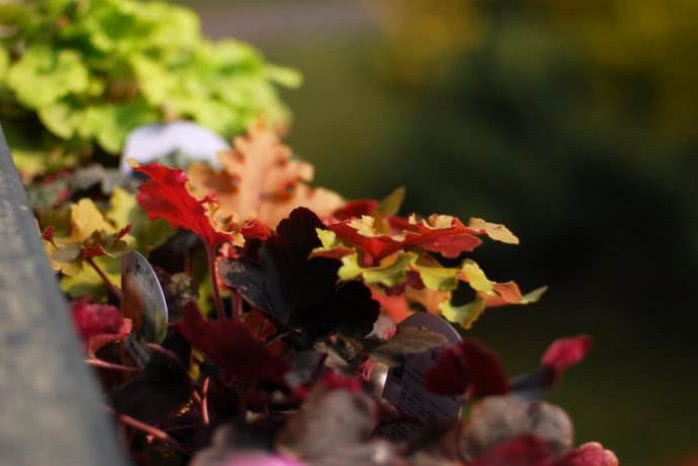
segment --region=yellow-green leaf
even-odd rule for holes
[[[342,265],[338,272],[339,279],[344,281],[358,278],[362,278],[366,284],[381,285],[392,287],[402,284],[406,281],[407,273],[416,261],[418,256],[411,252],[402,252],[397,255],[385,259],[383,264],[377,267],[360,267],[357,254],[348,255],[342,258]]]
[[[495,284],[496,283],[488,279],[484,272],[477,263],[470,259],[466,259],[461,267],[461,271],[464,276],[473,290],[485,292],[490,292]]]
[[[457,323],[466,329],[470,329],[474,323],[484,312],[486,308],[484,299],[478,296],[475,300],[462,306],[454,306],[448,300],[441,303],[439,307],[443,316],[448,320],[454,323]]]

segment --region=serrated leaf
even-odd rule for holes
[[[519,238],[512,233],[507,227],[501,224],[491,223],[479,218],[471,218],[468,227],[485,234],[491,239],[505,243],[515,245],[519,244]]]
[[[476,262],[470,259],[466,259],[461,268],[461,272],[468,283],[473,290],[484,292],[490,292],[496,283],[488,279],[484,272]]]
[[[219,161],[224,170],[219,171],[202,164],[192,164],[189,171],[192,192],[198,196],[215,196],[219,203],[222,212],[235,216],[240,220],[257,219],[269,227],[274,227],[296,207],[307,207],[321,217],[327,217],[344,202],[336,193],[320,188],[310,188],[306,183],[312,180],[314,170],[310,164],[292,159],[292,153],[289,147],[282,144],[277,134],[265,126],[258,124],[251,127],[247,135],[234,139],[234,149],[219,154]]]
[[[263,241],[254,240],[238,259],[222,261],[219,268],[225,284],[239,293],[250,303],[281,324],[301,330],[310,342],[337,330],[349,336],[362,337],[369,333],[378,314],[378,303],[372,300],[370,290],[360,282],[337,283],[338,261],[322,257],[310,258],[311,251],[320,245],[316,230],[324,225],[310,209],[297,208],[277,226],[276,232]]]
[[[37,109],[50,104],[69,94],[79,94],[85,92],[89,87],[89,72],[77,52],[70,50],[55,51],[47,47],[32,47],[27,50],[18,61],[13,64],[7,73],[7,84],[15,93],[19,101],[30,108]]]
[[[148,180],[139,185],[137,199],[139,204],[148,215],[149,219],[163,219],[174,227],[182,228],[192,231],[202,239],[208,248],[213,248],[232,239],[232,233],[217,230],[212,224],[201,202],[193,197],[187,189],[187,177],[183,170],[170,168],[155,164],[143,165],[133,169],[148,176]]]
[[[421,280],[428,289],[436,291],[451,291],[456,289],[458,285],[458,279],[459,269],[455,268],[450,268],[431,265],[423,265],[416,262],[413,267],[419,274]]]
[[[88,139],[96,139],[105,150],[113,154],[118,154],[121,150],[128,134],[137,127],[157,121],[159,117],[157,111],[149,106],[143,101],[139,100],[122,104],[108,104],[90,107],[85,111],[83,120],[78,130],[81,136]]]
[[[484,312],[486,308],[484,299],[479,297],[471,302],[461,306],[455,306],[451,304],[450,300],[442,302],[439,307],[442,314],[446,319],[454,323],[459,323],[464,329],[470,329],[474,323]]]
[[[405,282],[407,278],[407,273],[411,267],[417,260],[418,256],[410,252],[401,252],[394,256],[385,259],[382,264],[376,267],[362,267],[359,263],[359,259],[357,254],[342,257],[342,265],[338,272],[339,279],[345,281],[361,278],[365,283],[373,285],[382,285],[388,287],[393,287]]]
[[[83,262],[87,259],[103,255],[118,256],[127,250],[134,239],[128,235],[128,227],[117,230],[97,207],[92,200],[85,198],[69,207],[70,224],[67,231],[59,231],[44,240],[44,244],[47,255],[54,270],[60,271],[69,276],[81,272]]]
[[[146,214],[139,206],[135,196],[121,188],[117,187],[112,191],[110,202],[110,207],[106,213],[107,218],[115,224],[120,225],[132,224],[131,235],[135,238],[134,248],[147,254],[163,244],[171,237],[175,234],[176,230],[171,227],[166,221],[160,219],[152,220],[148,218]]]

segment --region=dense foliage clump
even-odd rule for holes
[[[582,360],[590,348],[590,338],[581,336],[554,341],[532,373],[509,379],[496,355],[473,338],[462,339],[445,321],[469,330],[488,307],[536,302],[545,288],[523,294],[515,282],[490,280],[471,255],[485,240],[518,245],[518,238],[504,226],[473,217],[467,222],[445,215],[399,215],[404,190],[398,189],[383,200],[346,200],[333,191],[311,186],[312,166],[296,159],[271,128],[258,123],[218,156],[218,166],[195,161],[183,169],[154,163],[132,164],[136,180],[95,199],[82,199],[39,214],[49,256],[73,302],[72,313],[85,345],[88,364],[97,367],[127,447],[139,464],[238,465],[311,464],[457,465],[616,466],[615,455],[594,442],[574,448],[572,422],[560,407],[541,401],[567,368]],[[165,222],[158,235],[145,226]]]
[[[191,119],[227,137],[241,132],[261,116],[272,124],[284,125],[290,116],[276,94],[276,86],[296,86],[300,80],[296,72],[267,63],[257,50],[247,44],[233,40],[214,42],[202,38],[198,17],[188,9],[159,2],[143,2],[132,0],[63,0],[29,1],[0,4],[0,117],[20,170],[27,177],[71,165],[97,151],[120,155],[127,134],[139,125],[182,118]]]

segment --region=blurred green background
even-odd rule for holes
[[[406,210],[482,217],[509,225],[522,239],[521,247],[486,246],[477,256],[494,279],[515,279],[528,288],[549,283],[551,290],[539,306],[489,311],[472,332],[500,351],[511,374],[531,369],[547,343],[556,337],[584,332],[594,335],[597,346],[588,361],[572,371],[553,396],[576,420],[578,442],[598,440],[618,453],[623,465],[676,465],[698,449],[698,404],[696,400],[698,353],[695,336],[698,278],[698,60],[698,1],[684,0],[471,1],[467,0],[281,1],[190,1],[202,15],[205,30],[213,37],[232,36],[250,41],[274,61],[299,68],[307,79],[302,89],[284,95],[296,117],[288,140],[299,154],[316,165],[318,182],[351,197],[382,197],[401,184],[407,187]]]

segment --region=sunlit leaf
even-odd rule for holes
[[[233,150],[219,154],[219,161],[224,170],[219,171],[199,163],[192,164],[189,170],[192,192],[201,196],[214,196],[218,201],[223,211],[241,220],[255,218],[270,227],[274,227],[296,207],[308,207],[321,217],[327,217],[343,204],[343,200],[336,193],[320,188],[311,188],[306,184],[314,178],[312,165],[292,159],[292,151],[282,144],[277,133],[260,124],[250,127],[248,135],[235,138]]]

